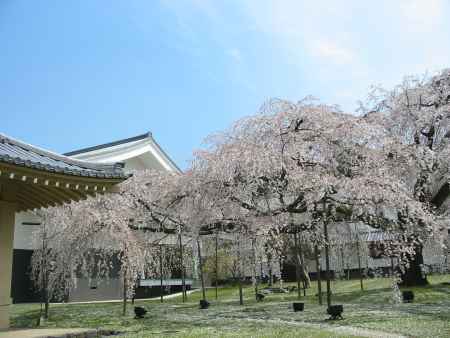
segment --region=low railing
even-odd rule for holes
[[[147,279],[143,280],[140,280],[140,286],[152,287],[155,286],[161,286],[161,280],[159,279]],[[162,285],[165,286],[181,286],[182,284],[182,279],[163,279],[162,281]],[[194,280],[190,279],[185,279],[185,285],[193,286],[192,285]]]

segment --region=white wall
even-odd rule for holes
[[[16,214],[15,226],[14,237],[14,249],[22,249],[31,250],[36,248],[37,244],[34,238],[36,232],[40,229],[40,225],[34,225],[22,224],[25,223],[36,223],[40,224],[40,219],[32,213],[28,212],[21,212]]]

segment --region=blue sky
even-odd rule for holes
[[[156,139],[181,167],[185,168],[193,150],[198,149],[207,135],[227,127],[237,118],[254,113],[265,100],[276,97],[298,100],[310,94],[327,103],[339,104],[346,111],[354,111],[357,100],[362,99],[372,84],[380,84],[388,88],[401,81],[403,75],[429,73],[450,66],[450,21],[445,19],[450,11],[450,4],[446,0],[342,1],[188,0],[147,1],[143,0],[64,0],[0,0],[0,132],[58,152],[68,151],[152,131]]]

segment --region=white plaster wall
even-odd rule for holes
[[[14,249],[24,249],[29,250],[36,249],[37,244],[34,238],[36,233],[40,229],[40,225],[24,225],[23,222],[30,223],[39,223],[41,222],[39,218],[33,214],[28,212],[21,212],[16,214],[15,224],[14,239]]]
[[[116,278],[106,279],[99,280],[96,284],[97,288],[92,290],[90,280],[86,278],[78,278],[77,281],[77,285],[70,292],[69,301],[72,302],[93,301],[106,300],[118,300],[122,298],[123,285],[122,281]]]

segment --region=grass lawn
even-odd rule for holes
[[[333,303],[344,304],[344,320],[327,321],[326,307],[317,305],[316,284],[307,291],[307,296],[301,298],[305,303],[305,311],[294,313],[292,309],[292,301],[296,300],[296,293],[284,294],[269,294],[263,302],[257,303],[254,299],[253,287],[244,288],[245,306],[238,306],[238,290],[234,288],[220,288],[219,293],[219,300],[215,301],[215,293],[213,289],[207,291],[207,297],[211,304],[208,310],[200,310],[197,305],[202,293],[197,292],[190,295],[187,303],[181,303],[181,297],[167,299],[162,305],[159,300],[145,301],[136,301],[136,305],[145,306],[149,311],[145,319],[136,320],[130,303],[127,316],[121,317],[121,303],[51,305],[50,318],[46,327],[75,327],[113,329],[124,333],[123,337],[131,338],[156,336],[193,337],[362,337],[389,337],[388,333],[411,337],[450,337],[450,286],[441,284],[443,282],[450,282],[450,275],[436,275],[428,277],[432,285],[422,288],[412,288],[415,294],[415,302],[410,304],[391,304],[391,296],[390,279],[382,278],[365,280],[365,291],[360,291],[358,280],[333,282]],[[13,306],[12,323],[13,327],[32,327],[36,322],[39,312],[39,304],[19,304]]]

